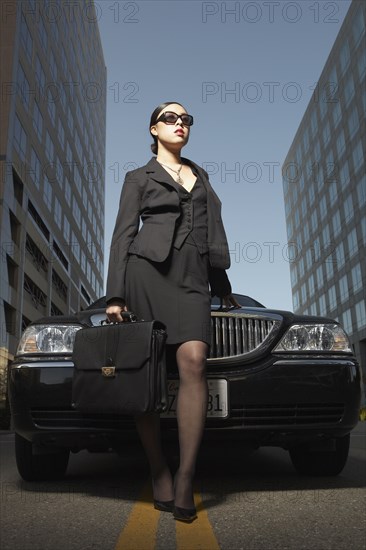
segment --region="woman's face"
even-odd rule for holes
[[[179,117],[176,122],[172,124],[167,124],[163,121],[156,122],[150,129],[152,134],[157,137],[158,141],[163,144],[166,148],[175,150],[180,149],[188,142],[190,129],[190,126],[184,126],[182,121]],[[164,112],[172,112],[179,115],[188,113],[181,105],[173,103],[162,109],[157,118],[159,118]]]

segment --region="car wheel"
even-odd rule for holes
[[[294,447],[289,450],[291,460],[297,472],[302,475],[323,476],[334,476],[339,474],[343,469],[347,461],[349,451],[350,439],[350,433],[345,436],[334,440],[335,446],[334,450],[310,450],[305,447]]]
[[[18,434],[15,434],[15,448],[16,462],[19,474],[26,481],[43,481],[61,479],[64,475],[68,466],[69,454],[69,449],[60,449],[55,452],[54,450],[40,454],[35,454],[33,444]]]

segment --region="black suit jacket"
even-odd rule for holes
[[[125,274],[129,252],[137,254],[155,262],[163,262],[168,256],[172,246],[176,224],[181,212],[177,185],[173,179],[154,157],[146,165],[127,173],[121,194],[119,209],[111,243],[106,295],[107,303],[113,299],[125,299]],[[225,270],[230,267],[230,258],[227,240],[221,217],[221,202],[209,182],[207,172],[188,159],[181,159],[186,163],[190,165],[192,169],[200,174],[204,183],[207,193],[208,241],[210,270],[209,279],[212,295],[223,296],[232,292]],[[139,230],[140,216],[143,223]]]

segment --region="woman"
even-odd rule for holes
[[[153,485],[154,505],[159,510],[173,512],[175,519],[190,522],[197,518],[193,495],[193,480],[197,456],[206,418],[208,391],[205,368],[210,342],[210,294],[220,296],[225,306],[239,306],[231,292],[231,287],[225,271],[230,265],[228,246],[221,218],[221,203],[209,183],[207,173],[196,164],[181,156],[181,150],[188,141],[193,118],[178,102],[166,102],[155,108],[150,121],[150,132],[154,141],[151,147],[155,156],[144,166],[127,173],[121,195],[120,205],[112,240],[107,285],[107,315],[110,321],[122,321],[121,311],[130,310],[144,320],[158,319],[167,325],[167,344],[176,354],[180,380],[177,403],[177,416],[180,451],[180,464],[173,480],[162,451],[160,437],[160,419],[158,414],[147,414],[136,418],[137,428],[150,464]],[[140,217],[143,223],[139,230]]]

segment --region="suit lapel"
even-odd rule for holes
[[[156,159],[155,157],[152,157],[146,166],[146,171],[155,182],[166,184],[174,188],[178,193],[178,185],[165,169],[161,165]]]

